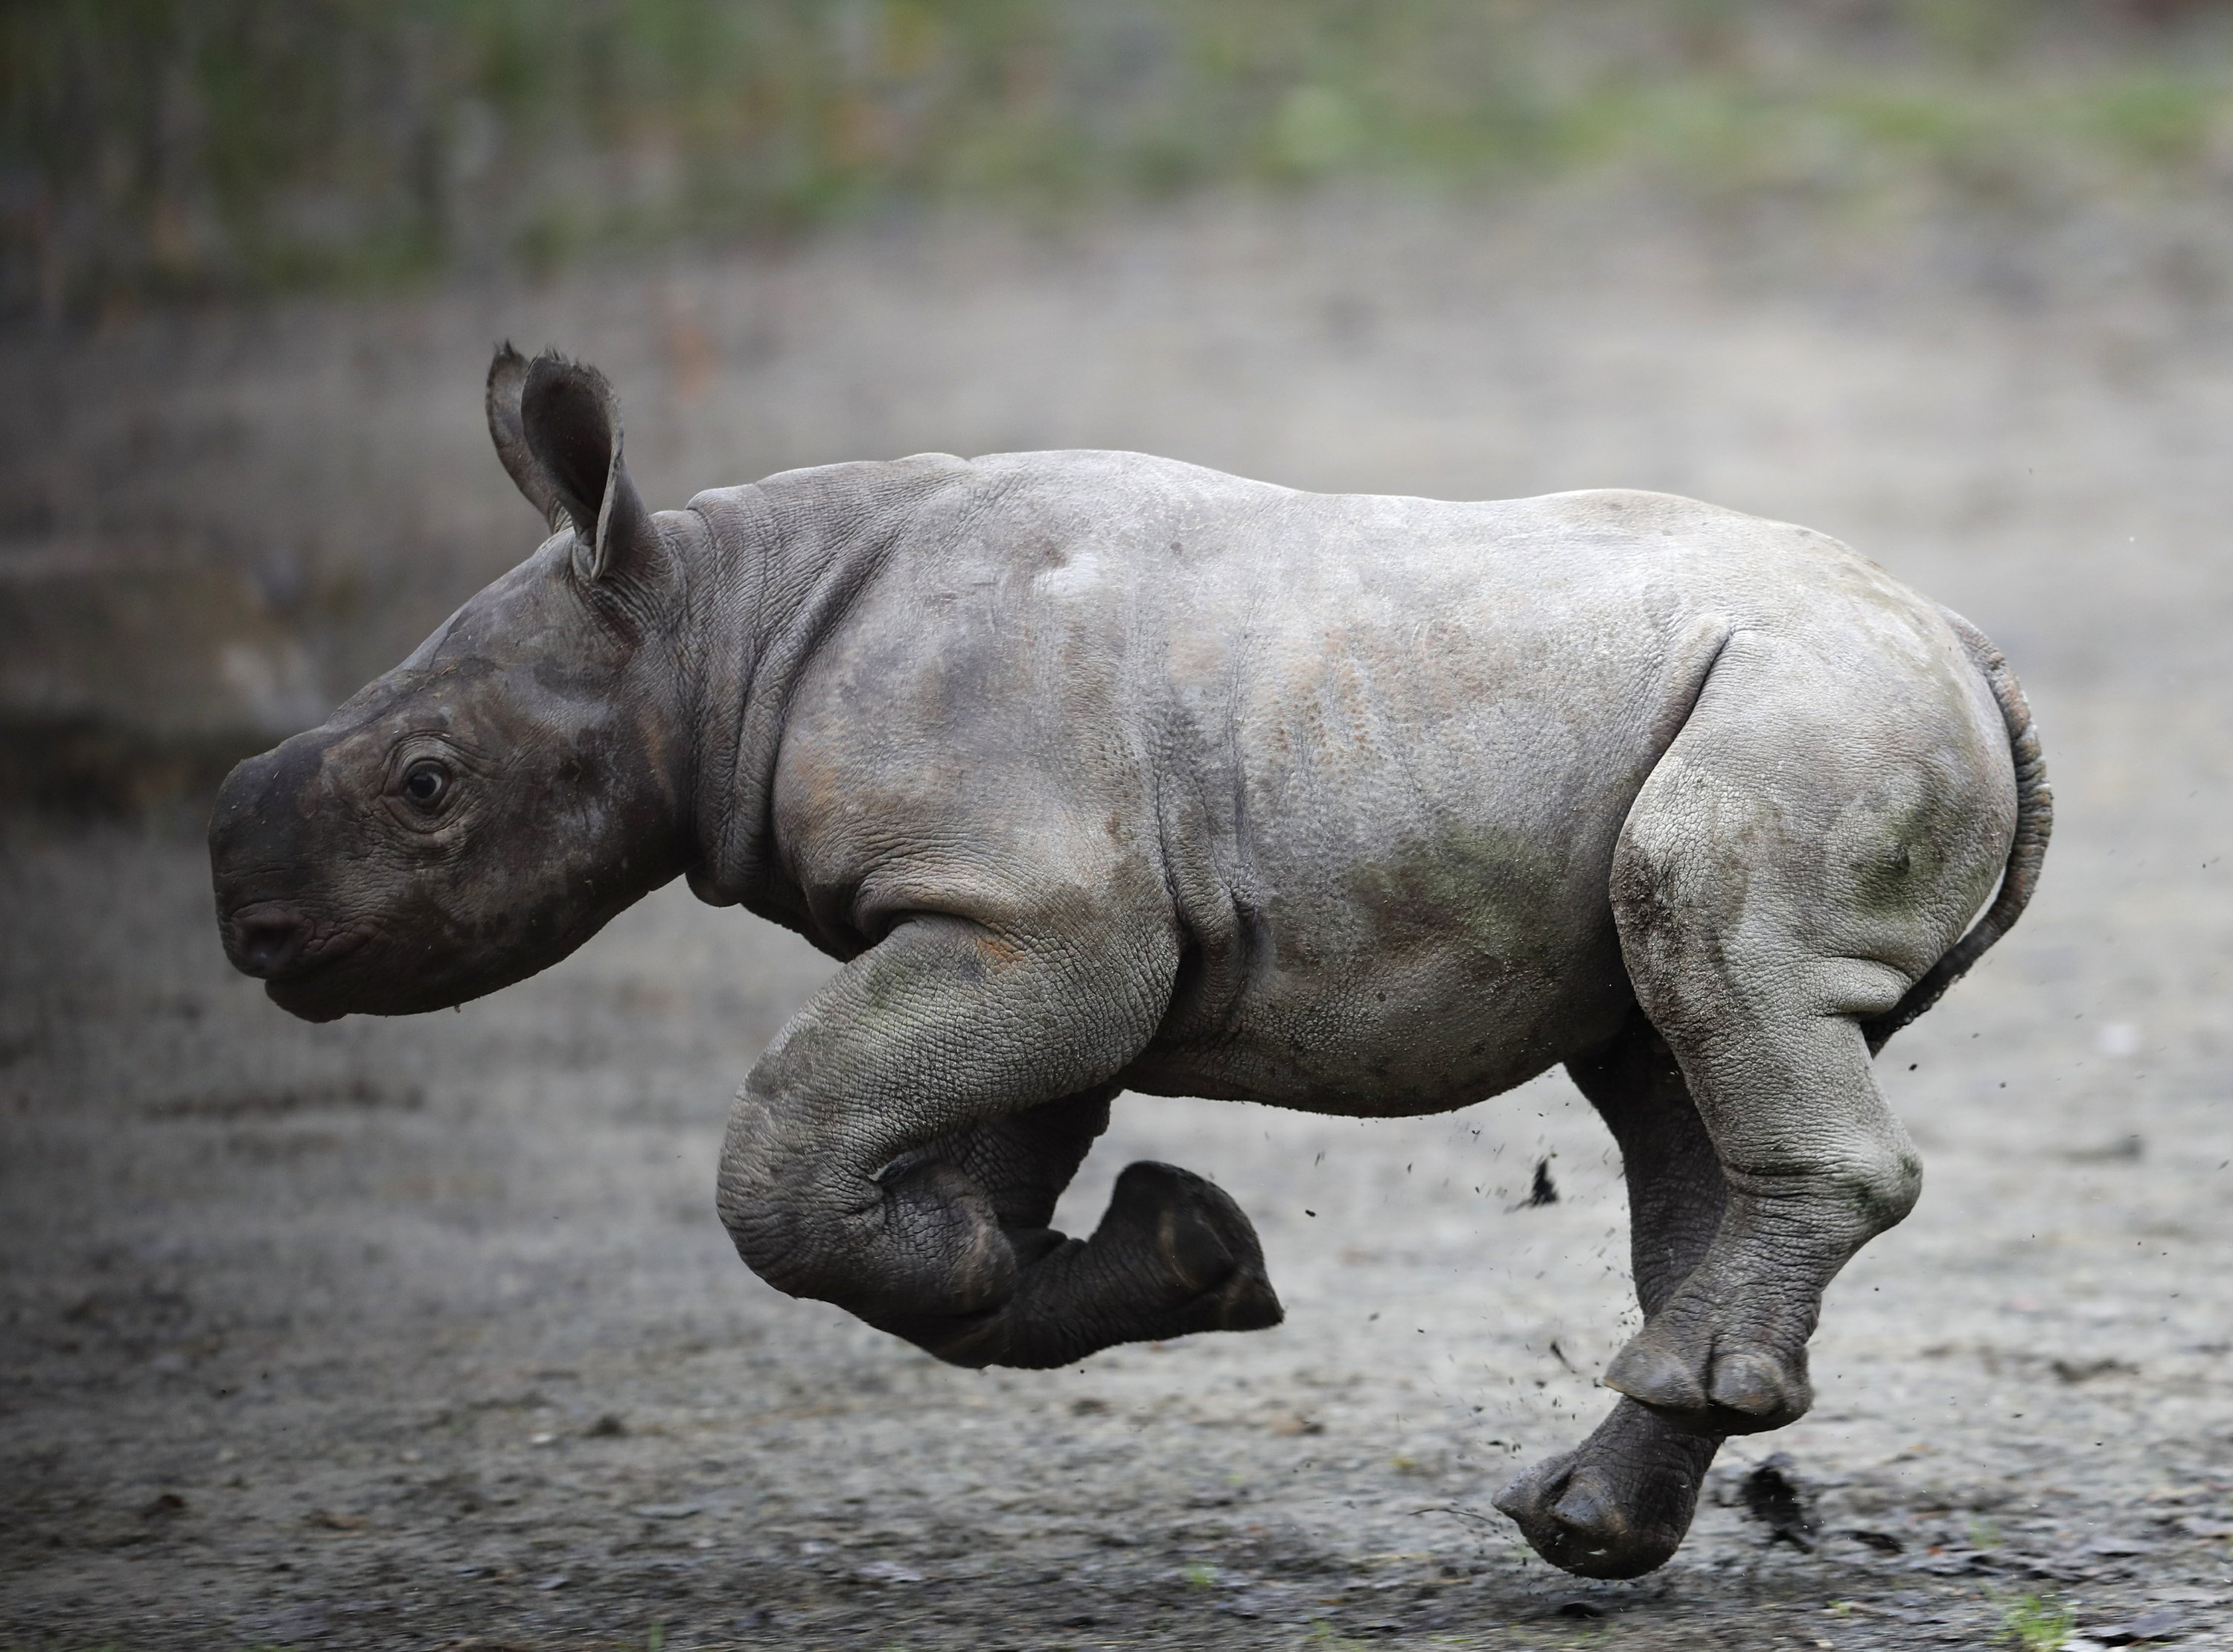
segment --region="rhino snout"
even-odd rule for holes
[[[258,901],[233,911],[226,920],[225,937],[230,960],[243,972],[259,979],[269,979],[281,974],[305,953],[311,934],[311,923],[305,914],[287,902]]]
[[[228,959],[240,972],[270,981],[300,969],[328,949],[319,925],[303,901],[299,868],[301,823],[294,804],[304,764],[284,749],[247,759],[235,769],[220,790],[212,823],[209,847],[220,933]]]

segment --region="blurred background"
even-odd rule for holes
[[[304,4],[133,3],[12,7],[6,26],[8,305],[45,317],[112,318],[149,302],[321,285],[361,292],[442,272],[551,271],[588,251],[685,239],[714,246],[921,207],[967,204],[1015,213],[1079,213],[1215,189],[1289,190],[1347,179],[1471,198],[1608,172],[1725,205],[1780,197],[1883,214],[1932,206],[2054,212],[2108,189],[2205,190],[2226,168],[2223,9],[2195,0],[1618,0],[1581,8],[1536,0],[1423,0],[1393,7],[1343,0],[889,0],[708,4],[677,0],[307,0]]]
[[[2165,329],[2213,328],[2233,260],[2233,10],[2203,0],[763,0],[716,5],[684,0],[56,0],[0,10],[0,790],[44,807],[126,812],[205,790],[231,758],[316,716],[524,550],[531,534],[476,438],[478,370],[498,337],[591,354],[618,380],[657,503],[791,465],[931,448],[1136,445],[1302,485],[1481,495],[1603,482],[1683,489],[1861,537],[1789,469],[1708,438],[1715,420],[1819,421],[1839,371],[1871,369],[1859,339],[1817,384],[1725,382],[1723,327],[1773,302],[1857,306],[1894,328],[2109,304],[2132,372]],[[1603,361],[1609,332],[1689,334],[1646,359]],[[1854,452],[1872,494],[1917,485],[1913,468]],[[1635,387],[1604,406],[1573,379],[1592,372]]]

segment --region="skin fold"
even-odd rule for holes
[[[1976,630],[1822,535],[1665,495],[1604,491],[1481,504],[1299,493],[1140,454],[1091,452],[912,459],[793,471],[652,513],[627,476],[617,402],[594,369],[504,350],[491,370],[488,413],[499,457],[552,536],[326,722],[234,771],[210,831],[218,911],[230,958],[298,1016],[416,1013],[489,992],[556,962],[630,902],[672,879],[798,931],[844,966],[778,1036],[738,1094],[719,1168],[718,1206],[744,1261],[782,1291],[830,1302],[954,1363],[1055,1367],[1121,1342],[1275,1325],[1282,1312],[1247,1217],[1212,1183],[1169,1165],[1131,1166],[1091,1236],[1053,1232],[1053,1206],[1125,1089],[1383,1117],[1462,1109],[1563,1063],[1613,1131],[1627,1170],[1642,1328],[1605,1371],[1615,1408],[1581,1446],[1515,1480],[1498,1502],[1554,1564],[1592,1576],[1636,1576],[1675,1551],[1721,1439],[1789,1423],[1812,1403],[1805,1351],[1829,1279],[1916,1200],[1921,1165],[1872,1081],[1870,1055],[2014,921],[2037,877],[2051,807],[2027,709],[2001,658]]]

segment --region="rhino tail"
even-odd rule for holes
[[[1981,919],[1885,1013],[1860,1023],[1870,1050],[1876,1054],[1894,1033],[1924,1012],[2018,920],[2036,888],[2052,829],[2053,803],[2039,737],[2023,692],[2000,651],[1975,626],[1950,610],[1940,610],[1961,641],[1999,706],[2006,727],[2016,782],[2017,814],[2013,842],[1995,898]]]

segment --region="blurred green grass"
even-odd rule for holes
[[[88,317],[153,300],[323,285],[377,287],[445,270],[550,269],[591,248],[767,235],[908,205],[962,202],[1053,215],[1207,188],[1297,190],[1351,179],[1422,191],[1477,194],[1611,175],[1689,198],[1792,198],[1841,210],[2054,211],[2106,192],[2224,193],[2233,175],[2233,16],[2213,0],[0,0],[0,315]]]

